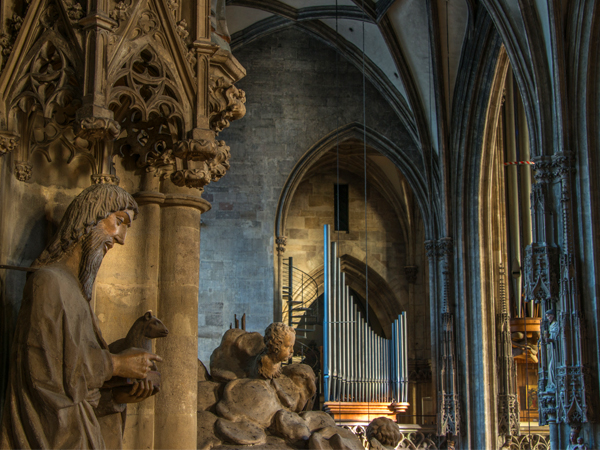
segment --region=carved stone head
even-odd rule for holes
[[[368,426],[366,431],[367,439],[373,448],[377,446],[373,441],[375,438],[384,448],[395,448],[402,438],[397,424],[390,419],[385,417],[380,417],[373,420]]]
[[[70,204],[61,221],[57,232],[43,252],[33,263],[32,267],[42,267],[59,261],[73,249],[75,245],[81,243],[81,258],[79,264],[79,279],[82,291],[87,300],[91,300],[93,285],[105,253],[116,243],[123,244],[125,239],[126,229],[137,214],[138,209],[137,204],[131,195],[118,186],[106,184],[97,184],[89,187],[79,194]]]
[[[89,187],[82,191],[71,203],[67,209],[60,223],[56,233],[39,257],[33,263],[32,267],[40,267],[59,260],[70,248],[84,239],[100,221],[105,219],[110,215],[116,212],[129,210],[134,212],[134,219],[138,211],[138,205],[131,195],[118,186],[106,184],[97,184]]]
[[[269,325],[265,331],[264,340],[268,353],[273,361],[286,361],[293,355],[293,348],[295,341],[295,330],[291,327],[281,322],[276,322]]]

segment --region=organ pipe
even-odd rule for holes
[[[406,403],[408,398],[407,324],[405,312],[401,313],[392,324],[392,338],[388,340],[378,335],[371,329],[346,285],[345,275],[341,270],[341,264],[336,243],[331,241],[329,225],[324,226],[324,321],[323,325],[324,347],[324,389],[325,401],[368,402],[385,402]]]

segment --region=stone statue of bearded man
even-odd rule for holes
[[[53,239],[31,267],[38,269],[28,277],[18,319],[12,348],[9,381],[0,437],[0,448],[25,448],[104,449],[105,445],[97,415],[121,412],[120,404],[140,401],[155,393],[152,384],[145,380],[153,361],[161,361],[160,357],[140,349],[129,349],[117,354],[111,354],[98,326],[96,317],[90,306],[94,281],[104,256],[115,244],[124,244],[127,230],[137,213],[137,203],[126,191],[114,185],[94,185],[84,190],[69,206]],[[130,392],[112,396],[110,390],[100,388],[114,376],[139,379]]]

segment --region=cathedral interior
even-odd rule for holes
[[[375,337],[392,340],[394,319],[405,312],[406,408],[396,416],[403,438],[397,448],[550,449],[599,447],[600,344],[596,248],[600,248],[600,179],[591,176],[600,166],[600,87],[600,3],[591,0],[241,0],[93,0],[1,0],[0,9],[0,405],[4,405],[11,344],[26,278],[26,271],[47,244],[71,200],[91,184],[117,184],[135,197],[140,209],[125,244],[107,254],[96,280],[92,305],[107,343],[123,337],[135,319],[150,309],[169,327],[169,337],[155,341],[155,352],[163,357],[161,394],[128,408],[123,448],[197,448],[198,359],[207,366],[224,333],[233,326],[262,333],[270,323],[283,321],[297,329],[293,360],[310,364],[319,380],[315,410],[326,403],[324,349],[339,338],[324,306],[329,279],[323,227],[328,224],[349,295]]]

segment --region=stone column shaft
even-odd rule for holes
[[[189,449],[196,448],[197,430],[197,358],[198,297],[200,252],[200,222],[201,212],[207,211],[210,205],[199,197],[200,191],[187,189],[181,193],[166,194],[161,210],[160,270],[158,315],[169,329],[168,337],[157,342],[156,351],[165,361],[161,364],[162,388],[156,399],[155,422],[155,449]]]

